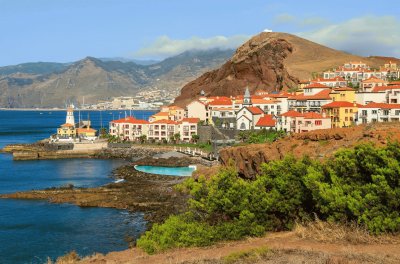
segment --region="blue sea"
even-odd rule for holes
[[[74,250],[79,254],[85,256],[96,252],[105,253],[128,248],[126,237],[138,237],[145,229],[145,221],[141,212],[131,213],[121,210],[102,208],[81,208],[77,206],[68,204],[53,204],[40,200],[22,200],[0,199],[0,263],[45,263],[48,256],[52,259]],[[62,186],[68,184],[85,187],[93,187],[103,185],[112,181],[110,174],[113,169],[124,164],[124,161],[114,160],[80,159],[21,161],[13,161],[11,154],[0,154],[0,193],[9,193],[28,190]],[[11,111],[1,110],[0,115],[0,149],[8,144],[19,143],[29,143],[46,138],[55,133],[57,127],[65,122],[66,113],[62,111]],[[94,128],[107,127],[110,120],[125,117],[125,111],[81,111],[81,118],[86,120],[89,116]],[[133,115],[139,119],[147,119],[155,111],[133,111]],[[75,112],[75,121],[79,119],[78,112]]]

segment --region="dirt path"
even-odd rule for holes
[[[251,263],[327,263],[331,264],[338,263],[400,263],[400,249],[399,245],[381,244],[361,244],[355,245],[335,243],[323,243],[307,239],[301,239],[293,232],[268,233],[265,237],[259,238],[252,238],[244,241],[225,243],[219,244],[213,247],[201,248],[179,249],[151,256],[136,248],[119,252],[112,252],[105,256],[99,255],[84,259],[81,263],[130,263],[134,264],[183,263],[187,264],[192,263],[224,263],[221,259],[235,252],[241,252],[248,251],[259,248],[266,248],[271,249],[271,254],[265,257],[251,260]],[[237,263],[250,263],[245,261]]]

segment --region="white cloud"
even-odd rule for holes
[[[248,40],[252,36],[240,35],[225,37],[227,36],[218,36],[207,38],[193,37],[189,39],[172,39],[167,36],[161,36],[157,39],[151,44],[145,47],[140,49],[133,54],[136,57],[159,58],[163,58],[171,56],[176,55],[185,51],[195,49],[199,50],[203,50],[215,48],[228,49],[236,48]]]
[[[366,16],[364,17],[356,18],[337,24],[332,24],[313,31],[297,33],[298,35],[311,40],[339,50],[344,50],[359,55],[367,56],[372,55],[391,56],[400,57],[400,21],[396,18],[392,16]]]

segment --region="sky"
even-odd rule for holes
[[[191,49],[226,48],[236,48],[251,37],[266,29],[294,34],[333,48],[364,56],[375,55],[400,57],[400,4],[395,0],[378,1],[362,0],[309,1],[283,0],[276,1],[260,0],[203,0],[199,1],[181,0],[0,0],[0,66],[39,61],[70,62],[89,56],[104,58],[120,57],[142,59],[162,59]]]

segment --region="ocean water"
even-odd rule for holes
[[[45,201],[0,199],[0,263],[45,263],[48,256],[53,259],[74,249],[81,255],[89,255],[96,252],[105,253],[112,251],[126,249],[128,245],[124,238],[128,237],[136,237],[144,231],[146,223],[141,213],[131,213],[121,210],[102,208],[82,208],[68,204],[52,204]],[[23,161],[13,161],[11,154],[0,154],[0,193],[11,193],[11,192],[62,186],[68,184],[76,186],[93,187],[102,185],[111,181],[110,174],[113,169],[123,164],[123,161],[115,160],[78,159]],[[0,148],[8,144],[17,143],[30,143],[47,137],[56,132],[56,128],[61,124],[65,123],[65,111],[0,111]],[[102,126],[107,127],[110,120],[125,116],[125,112],[119,111],[90,111],[92,112],[81,112],[82,119],[86,119],[89,115],[93,127],[98,129]],[[136,118],[147,119],[155,111],[133,111]],[[75,119],[78,120],[78,113],[75,113]]]

